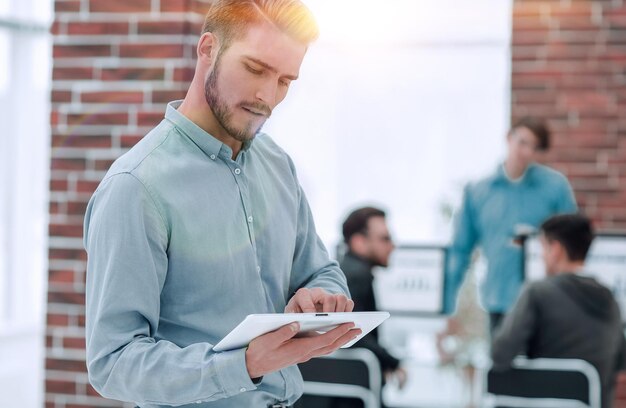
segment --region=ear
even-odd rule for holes
[[[217,54],[219,48],[219,44],[217,38],[214,34],[210,32],[205,32],[200,38],[197,45],[197,57],[199,62],[207,66],[211,66]]]

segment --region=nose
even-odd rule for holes
[[[267,105],[272,109],[276,106],[275,105],[277,94],[277,89],[278,85],[273,79],[271,80],[268,79],[263,81],[258,88],[255,96],[258,101],[262,102]]]

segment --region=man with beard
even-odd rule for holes
[[[380,266],[384,267],[388,266],[389,258],[394,246],[385,219],[386,214],[383,210],[372,207],[363,207],[355,210],[347,217],[342,226],[344,241],[347,247],[347,251],[340,264],[345,274],[353,301],[355,311],[377,311],[373,282],[374,278],[372,271],[373,267]],[[388,353],[386,349],[379,344],[377,330],[375,329],[355,344],[355,347],[362,347],[371,350],[376,356],[381,366],[385,380],[396,379],[400,388],[405,384],[407,376],[406,372],[400,365],[400,361]]]
[[[350,322],[319,336],[296,338],[297,322],[253,340],[248,347],[219,353],[212,348],[248,314],[291,312],[345,312],[353,309],[344,277],[336,262],[331,261],[315,230],[311,213],[290,157],[259,129],[286,95],[290,82],[296,79],[309,44],[319,33],[310,11],[298,0],[217,0],[208,12],[197,48],[197,69],[185,99],[168,104],[164,120],[133,148],[114,163],[89,202],[85,218],[84,239],[88,254],[86,327],[87,361],[90,382],[104,397],[133,402],[141,407],[188,406],[201,407],[284,407],[292,405],[302,393],[302,379],[295,364],[334,351],[360,333]]]

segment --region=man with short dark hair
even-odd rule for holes
[[[303,392],[303,381],[296,364],[337,350],[361,332],[349,322],[318,336],[296,338],[297,322],[253,339],[249,346],[219,353],[212,348],[249,314],[293,312],[349,312],[353,308],[343,273],[327,253],[317,234],[307,200],[298,180],[292,160],[261,128],[273,110],[285,97],[292,81],[296,80],[309,44],[318,36],[317,26],[309,10],[298,0],[215,0],[209,11],[196,49],[197,57],[195,75],[184,100],[169,103],[163,121],[114,163],[89,202],[85,218],[84,239],[88,254],[86,317],[87,364],[91,385],[105,397],[134,402],[142,408],[174,406],[267,408],[291,406]]]
[[[454,234],[450,247],[446,267],[446,284],[444,300],[444,311],[450,315],[455,311],[457,294],[471,260],[474,247],[480,247],[488,265],[486,275],[480,287],[482,305],[489,313],[491,332],[497,327],[501,319],[517,298],[523,281],[522,262],[522,248],[516,237],[533,231],[546,219],[555,214],[573,212],[577,209],[572,190],[566,178],[560,173],[536,162],[538,153],[549,148],[549,131],[544,122],[534,118],[523,118],[513,125],[507,136],[507,157],[493,174],[477,182],[468,184],[464,190],[462,206],[456,217]]]
[[[516,355],[522,353],[531,358],[573,358],[586,360],[598,370],[602,386],[602,407],[607,408],[612,406],[614,384],[617,371],[625,366],[626,347],[619,307],[611,292],[593,278],[585,275],[584,262],[593,238],[590,221],[579,213],[554,216],[542,224],[540,237],[547,278],[529,284],[522,292],[519,299],[496,333],[492,346],[493,367],[497,370],[506,370]]]
[[[351,293],[355,311],[377,311],[377,306],[373,286],[374,277],[372,270],[376,266],[384,267],[388,266],[389,258],[394,248],[393,242],[387,226],[384,211],[373,207],[364,207],[352,211],[343,223],[342,229],[344,241],[347,247],[347,251],[340,264],[341,268],[346,275],[347,283]],[[384,376],[387,380],[395,377],[398,381],[399,385],[403,386],[406,380],[406,372],[400,365],[400,361],[387,352],[387,350],[378,343],[377,329],[375,329],[354,345],[358,347],[363,347],[372,351],[379,360]]]

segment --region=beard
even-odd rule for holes
[[[260,124],[256,124],[252,119],[242,126],[237,126],[233,121],[233,108],[228,106],[227,102],[222,97],[217,86],[220,64],[220,55],[218,54],[214,69],[205,82],[205,98],[208,105],[217,121],[226,131],[234,139],[243,143],[252,140],[261,129],[267,119],[271,114],[271,110],[267,105],[257,102],[242,102],[237,104],[235,108],[249,108],[257,112],[262,112],[265,117]]]

